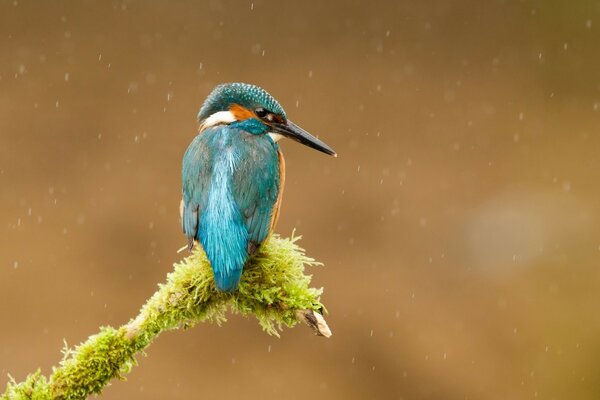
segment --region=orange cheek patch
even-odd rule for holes
[[[236,120],[241,121],[246,120],[250,118],[257,118],[257,116],[253,112],[248,109],[237,104],[234,104],[230,106],[229,110],[234,116]]]

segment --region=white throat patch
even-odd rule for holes
[[[268,134],[276,144],[280,139],[284,137],[284,136],[278,133],[273,132],[269,132]]]
[[[200,127],[200,132],[201,132],[211,127],[223,124],[229,124],[237,120],[234,115],[231,111],[220,111],[211,115],[203,121]]]

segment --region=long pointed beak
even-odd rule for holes
[[[271,124],[273,131],[300,143],[324,153],[337,157],[336,153],[332,148],[289,120],[287,122],[281,123],[273,123]]]

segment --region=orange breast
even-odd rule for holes
[[[285,162],[283,154],[279,149],[278,152],[279,166],[280,178],[280,182],[278,195],[273,211],[269,233],[270,236],[277,222],[279,215],[285,183]]]

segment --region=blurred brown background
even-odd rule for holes
[[[265,335],[254,320],[233,316],[222,328],[203,324],[192,330],[163,334],[124,382],[116,382],[103,393],[102,399],[216,398],[297,399],[596,399],[600,397],[600,233],[598,213],[600,209],[600,2],[587,1],[389,1],[285,2],[267,1],[9,1],[0,1],[0,388],[5,387],[9,373],[19,381],[40,366],[46,375],[61,356],[63,338],[72,346],[97,331],[100,325],[120,325],[133,316],[181,256],[174,252],[186,243],[179,227],[180,165],[183,152],[196,133],[196,110],[215,84],[240,80],[262,85],[284,105],[290,118],[334,147],[341,157],[333,159],[289,141],[283,143],[289,173],[278,232],[289,236],[295,227],[308,253],[327,265],[313,270],[315,285],[326,287],[324,297],[334,335],[330,340],[316,338],[304,327],[284,331],[281,340]]]

